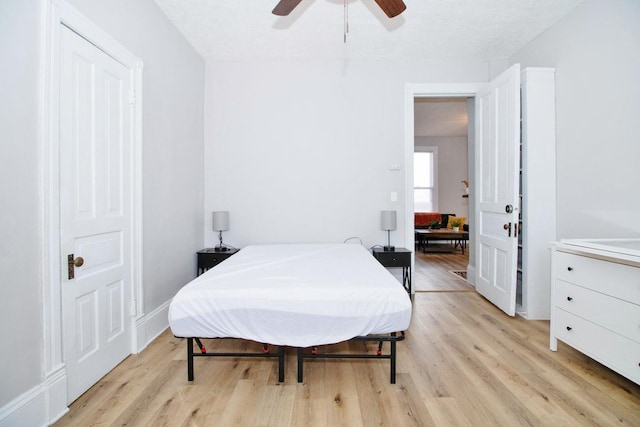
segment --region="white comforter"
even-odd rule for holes
[[[386,270],[364,247],[354,244],[311,244],[307,245],[269,245],[249,246],[186,285],[176,294],[169,308],[169,323],[174,335],[180,337],[220,338],[227,337],[241,338],[269,344],[303,347],[341,342],[357,336],[404,331],[409,325],[411,314],[411,302],[401,283]]]

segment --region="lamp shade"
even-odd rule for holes
[[[229,230],[229,211],[213,211],[213,231],[225,231]]]
[[[395,230],[397,226],[396,219],[396,211],[381,211],[381,229],[386,231]]]

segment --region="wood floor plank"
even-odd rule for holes
[[[452,397],[433,397],[425,399],[425,406],[427,406],[436,426],[448,426],[471,427],[477,425],[473,420],[474,416],[475,415],[466,413],[458,404],[458,400]]]
[[[415,252],[415,263],[413,283],[414,288],[417,292],[432,291],[472,291],[474,288],[470,283],[450,273],[451,270],[466,270],[469,262],[468,251],[463,254],[459,251],[451,253],[430,253],[424,254],[417,250]]]
[[[353,371],[352,364],[347,361],[338,359],[331,359],[326,362],[327,374],[324,379],[326,386],[326,393],[325,398],[328,402],[327,409],[327,421],[330,425],[339,426],[359,426],[363,425],[359,399]]]
[[[178,361],[173,361],[163,372],[164,375],[156,375],[140,392],[137,397],[128,402],[119,401],[119,405],[125,409],[113,419],[98,420],[102,423],[112,425],[147,425],[148,422],[161,421],[160,414],[165,406],[170,405],[176,394],[176,388],[180,388],[181,382],[178,378],[177,373],[182,369],[182,363]]]
[[[435,426],[435,423],[423,401],[416,387],[411,374],[407,373],[397,373],[397,383],[395,387],[389,385],[389,392],[393,394],[395,398],[391,400],[392,406],[400,406],[395,412],[393,423],[387,425],[393,425],[398,421],[398,425],[409,426]]]
[[[257,406],[258,418],[253,425],[258,426],[284,426],[291,425],[295,402],[296,389],[296,385],[293,384],[289,385],[268,385],[262,388],[262,393],[257,402]]]

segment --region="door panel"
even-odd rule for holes
[[[96,316],[98,309],[98,299],[97,292],[93,291],[76,297],[76,303],[77,329],[75,332],[78,338],[77,351],[77,361],[80,363],[99,349],[97,337],[98,335],[97,330],[98,320]]]
[[[77,34],[63,26],[61,30],[60,61],[60,210],[62,271],[62,317],[64,354],[68,383],[68,402],[73,401],[131,353],[131,327],[126,318],[131,297],[131,180],[130,176],[131,148],[131,107],[128,97],[132,86],[130,70]],[[84,262],[74,267],[73,279],[67,273],[67,258],[71,253],[76,261],[81,257]]]
[[[83,257],[84,263],[81,268],[77,268],[75,276],[77,280],[81,280],[87,277],[95,274],[104,273],[108,274],[111,269],[122,268],[124,260],[122,254],[123,245],[121,232],[117,231],[109,233],[103,233],[95,235],[86,235],[76,239],[74,244],[76,257],[79,256]]]
[[[110,284],[106,286],[107,304],[107,319],[106,338],[108,342],[118,338],[121,334],[125,333],[125,322],[123,309],[125,306],[124,283],[121,279],[118,281]]]
[[[479,268],[477,273],[476,290],[509,315],[515,315],[516,278],[517,266],[517,239],[516,228],[518,212],[519,175],[520,113],[520,66],[516,64],[499,76],[476,95],[476,176],[480,181],[476,187],[478,192],[476,199],[476,214],[478,229],[478,237],[476,241]],[[507,212],[507,206],[512,206],[512,212]]]

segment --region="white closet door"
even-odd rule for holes
[[[129,98],[132,86],[132,78],[130,70],[74,32],[63,26],[61,30],[60,85],[60,191],[62,315],[64,354],[68,383],[68,403],[73,401],[131,353],[131,328],[129,318],[129,306],[132,299],[131,288],[131,152],[132,136]],[[83,259],[82,265],[74,267],[73,277],[67,267],[70,254],[80,265],[79,258]]]

